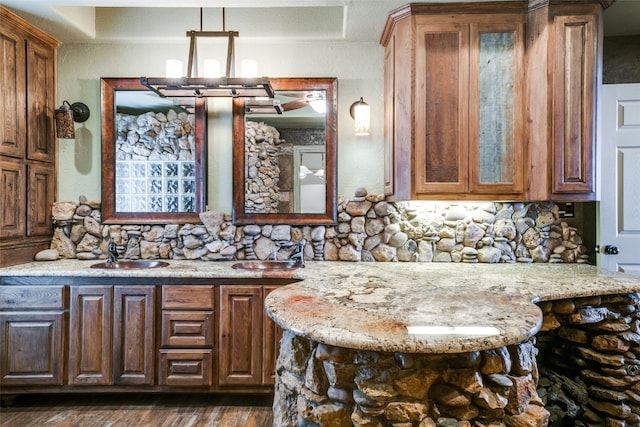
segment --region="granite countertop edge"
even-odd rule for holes
[[[143,270],[102,270],[89,268],[97,261],[60,260],[47,262],[36,262],[0,268],[0,280],[30,278],[29,284],[38,284],[37,277],[112,278],[218,279],[238,279],[256,284],[256,279],[273,278],[293,282],[271,292],[265,300],[266,312],[280,326],[312,340],[335,346],[363,350],[414,353],[457,353],[491,349],[521,342],[536,334],[541,327],[542,313],[534,302],[601,295],[640,292],[640,277],[603,271],[594,266],[581,264],[492,264],[424,263],[308,262],[304,268],[268,273],[233,269],[233,261],[169,261],[169,267]]]

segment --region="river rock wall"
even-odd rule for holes
[[[589,263],[589,250],[583,243],[579,230],[570,226],[560,218],[558,206],[550,202],[528,203],[445,203],[399,204],[387,202],[383,196],[368,194],[365,189],[359,189],[351,199],[340,197],[338,201],[338,223],[334,226],[255,225],[235,226],[230,215],[211,211],[200,214],[200,224],[132,225],[105,225],[101,223],[100,203],[82,197],[77,201],[61,201],[53,204],[54,235],[50,250],[36,256],[42,260],[62,258],[97,259],[106,257],[108,241],[113,238],[123,259],[153,259],[228,260],[286,258],[292,253],[292,244],[302,239],[310,243],[305,247],[305,260],[386,262],[442,262],[491,263],[508,262]]]

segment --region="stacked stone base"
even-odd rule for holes
[[[640,319],[638,315],[638,305],[640,298],[639,294],[627,294],[554,301],[540,304],[544,314],[543,332],[538,333],[539,363],[542,366],[539,393],[551,413],[551,425],[623,427],[640,426]]]
[[[354,350],[319,344],[285,331],[281,344],[281,351],[277,367],[277,378],[274,402],[274,426],[328,427],[333,426],[393,426],[397,427],[466,426],[547,426],[549,416],[536,392],[538,374],[533,340],[494,350],[450,355],[437,355],[394,353]]]

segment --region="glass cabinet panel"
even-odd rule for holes
[[[480,183],[507,183],[512,181],[513,177],[514,112],[514,72],[514,33],[482,33],[480,37],[479,66],[479,128],[478,141],[479,153],[478,162]]]
[[[523,136],[522,117],[522,85],[518,83],[522,78],[523,51],[522,46],[522,26],[518,24],[494,24],[490,25],[472,25],[471,31],[470,88],[470,123],[469,130],[470,150],[471,192],[491,192],[518,193],[523,190],[522,165]]]

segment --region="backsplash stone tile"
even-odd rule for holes
[[[98,259],[106,257],[108,240],[114,239],[122,259],[183,259],[208,261],[254,259],[286,259],[293,253],[295,242],[306,239],[305,256],[306,260],[389,262],[442,262],[491,263],[508,262],[589,263],[589,249],[585,246],[579,230],[570,226],[560,218],[558,206],[551,202],[419,202],[395,203],[386,201],[384,196],[370,194],[362,187],[351,199],[340,197],[338,201],[338,224],[331,226],[252,225],[235,226],[228,214],[210,211],[200,214],[202,224],[134,225],[106,225],[101,223],[100,203],[81,196],[78,201],[60,201],[53,204],[54,235],[49,250],[37,254],[36,259]]]

